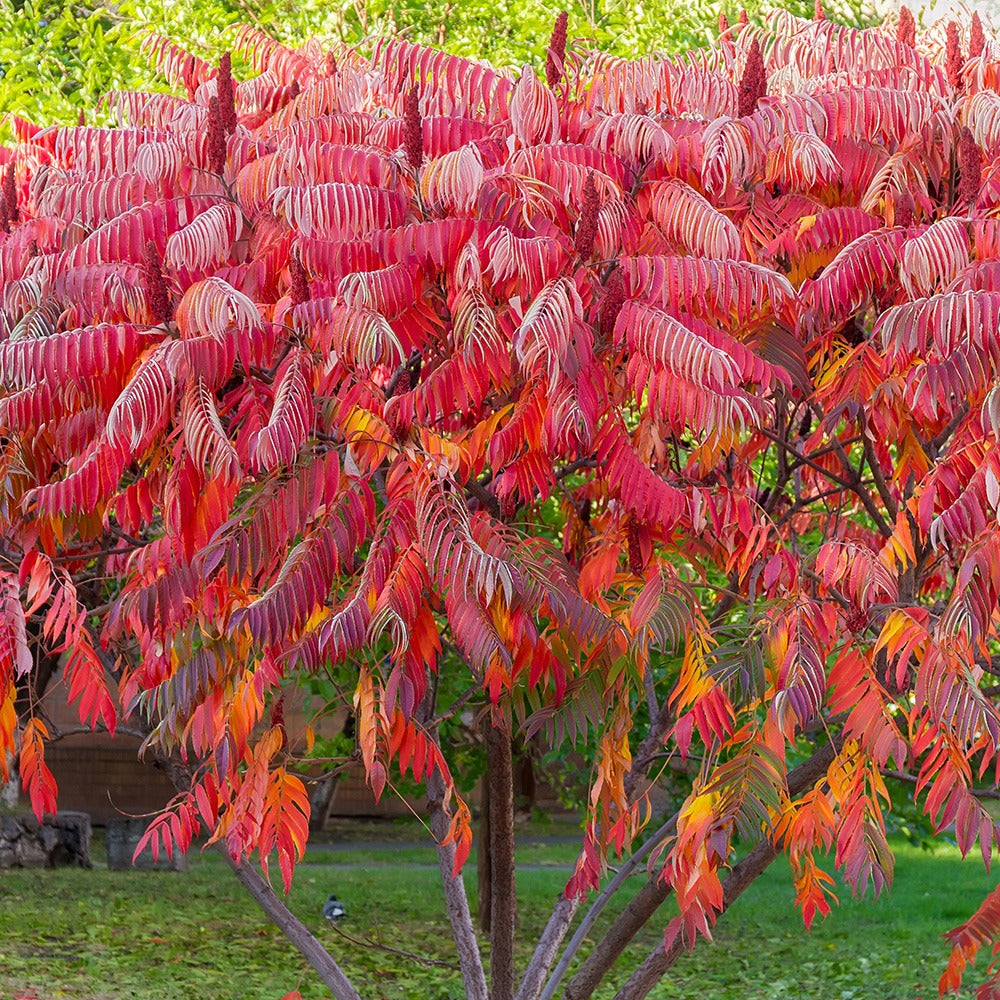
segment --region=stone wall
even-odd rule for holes
[[[60,865],[74,865],[90,868],[91,821],[88,814],[79,812],[59,812],[42,824],[32,815],[0,815],[0,869],[20,867],[54,867]]]

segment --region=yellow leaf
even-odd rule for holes
[[[813,228],[817,220],[817,215],[809,215],[802,217],[799,221],[799,226],[796,233],[795,239],[796,241],[801,238],[804,234]]]
[[[393,446],[391,433],[385,423],[376,415],[362,407],[354,407],[348,416],[343,428],[344,436],[352,448],[354,460],[362,472],[371,472],[380,465]]]
[[[330,609],[321,605],[315,609],[306,621],[305,628],[306,632],[314,630],[320,624],[332,615]]]

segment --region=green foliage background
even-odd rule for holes
[[[569,37],[589,40],[603,50],[630,57],[656,50],[675,52],[701,46],[716,31],[720,11],[735,20],[740,0],[693,3],[688,0],[558,0],[540,3],[529,0],[201,0],[0,0],[0,113],[13,112],[39,124],[74,122],[82,109],[91,124],[100,97],[111,89],[163,89],[147,56],[140,51],[141,38],[152,29],[213,60],[232,43],[233,25],[250,22],[291,45],[311,36],[359,45],[372,35],[394,34],[498,65],[542,64],[554,16],[563,8],[569,11]],[[827,0],[828,17],[859,27],[876,21],[873,0]],[[811,17],[813,0],[785,0],[788,10]],[[761,19],[768,5],[761,0],[744,0],[751,19]]]

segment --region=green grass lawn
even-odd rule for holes
[[[327,996],[303,962],[244,894],[217,855],[194,855],[188,873],[107,872],[99,844],[95,846],[95,868],[0,872],[0,999],[23,994],[40,998],[147,998],[151,1000],[277,998],[297,987],[307,999]],[[964,919],[994,883],[974,860],[963,862],[949,848],[926,852],[900,842],[893,893],[875,903],[852,900],[847,893],[829,918],[807,935],[793,907],[787,865],[779,860],[719,923],[715,941],[680,961],[653,997],[716,1000],[907,1000],[937,996],[936,982],[948,954],[940,933]],[[345,932],[437,959],[451,960],[449,928],[439,893],[434,851],[398,840],[399,828],[383,826],[369,833],[379,845],[365,850],[316,849],[297,872],[289,905],[328,945],[366,998],[462,998],[459,974],[440,967],[430,968],[342,938],[319,915],[326,896],[334,890],[349,906]],[[519,873],[521,961],[525,961],[574,857],[573,846],[523,836],[518,859],[529,868]],[[659,941],[667,913],[625,955],[603,996]],[[474,866],[469,866],[467,888],[474,890]]]

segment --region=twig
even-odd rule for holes
[[[614,877],[594,901],[568,944],[539,997],[539,1000],[551,1000],[577,952],[585,940],[590,930],[607,903],[647,856],[668,837],[674,833],[678,814],[674,814],[651,835],[642,845],[622,866]]]
[[[953,416],[939,434],[925,443],[918,438],[924,451],[933,462],[937,460],[940,450],[947,440],[956,430],[969,413],[970,408],[967,401],[961,404]]]
[[[880,465],[875,454],[872,441],[867,435],[863,435],[863,451],[867,462],[872,472],[876,488],[890,516],[894,521],[898,513],[898,506],[889,490]]]
[[[331,924],[332,928],[342,937],[353,944],[362,947],[366,947],[383,951],[387,953],[412,960],[423,966],[446,968],[455,971],[461,971],[458,965],[442,960],[435,959],[408,951],[395,948],[370,938],[358,938],[351,935],[335,924]]]
[[[876,525],[883,537],[888,538],[894,533],[878,509],[871,495],[865,487],[859,470],[854,468],[842,444],[838,438],[834,437],[831,443],[850,481],[850,490],[857,496]],[[873,474],[880,474],[873,468]]]
[[[892,778],[910,784],[916,785],[918,778],[905,772],[893,770],[883,770],[883,776]],[[977,798],[983,799],[1000,800],[1000,790],[992,789],[986,789],[968,788],[970,794]]]
[[[766,428],[760,427],[757,431],[789,452],[797,462],[808,466],[833,482],[837,483],[844,489],[854,493],[854,487],[852,483],[816,462],[811,457],[799,452],[796,448],[783,438]],[[837,450],[838,441],[836,446],[832,446],[833,450]]]

